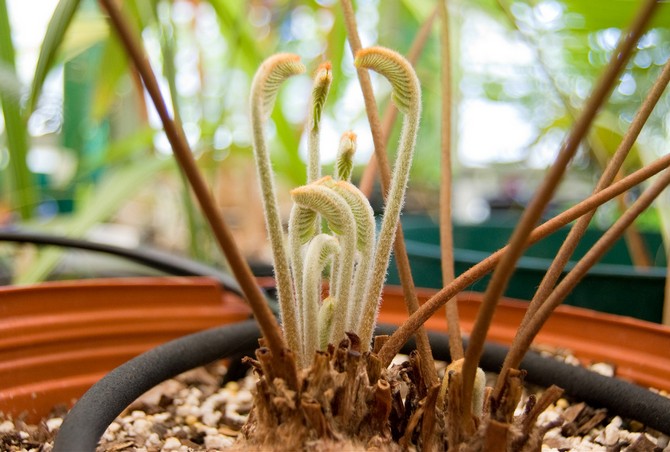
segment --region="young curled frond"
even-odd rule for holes
[[[269,58],[260,66],[252,82],[250,104],[253,147],[260,185],[267,230],[271,245],[278,290],[278,298],[283,327],[289,348],[300,351],[298,319],[295,314],[296,309],[292,287],[288,258],[284,243],[284,233],[274,186],[274,180],[269,152],[266,143],[264,124],[271,112],[280,84],[290,76],[302,73],[305,69],[297,55],[287,54],[278,54]]]
[[[319,310],[317,324],[318,322],[319,346],[319,350],[325,350],[328,346],[330,338],[332,334],[334,312],[337,304],[335,299],[331,297],[327,297],[323,302]]]
[[[338,343],[344,336],[348,314],[347,308],[350,302],[350,295],[352,291],[352,282],[356,250],[356,222],[351,208],[345,199],[333,189],[326,186],[332,178],[326,177],[318,181],[295,189],[291,192],[292,198],[296,205],[314,210],[326,220],[331,230],[339,236],[340,244],[342,250],[337,264],[338,270],[336,277],[336,289],[337,299],[336,310],[333,320],[331,339],[332,343]]]
[[[312,239],[317,232],[317,219],[318,217],[315,211],[307,208],[298,208],[300,207],[292,209],[290,222],[291,228],[289,234],[298,238],[300,245],[304,245]]]
[[[367,351],[370,346],[382,289],[388,267],[391,251],[403,203],[416,141],[421,110],[421,96],[418,79],[411,65],[399,53],[380,47],[373,47],[357,52],[355,64],[359,67],[372,69],[384,75],[390,82],[393,88],[393,98],[403,115],[403,123],[399,145],[387,198],[387,202],[373,261],[373,267],[364,299],[365,305],[361,316],[360,335],[363,347]]]
[[[312,99],[311,103],[312,107],[312,112],[310,124],[310,130],[318,130],[321,118],[322,111],[329,92],[332,81],[332,70],[330,62],[324,62],[318,68],[314,80],[312,91]]]
[[[358,67],[370,69],[379,73],[389,80],[393,89],[393,98],[399,110],[405,114],[411,114],[420,107],[420,85],[414,70],[408,61],[398,53],[392,50],[382,47],[377,47],[364,48],[357,52],[354,64]]]
[[[314,183],[295,188],[291,192],[291,196],[295,204],[306,209],[310,209],[324,217],[332,231],[339,235],[344,234],[353,223],[351,210],[345,200],[331,189],[326,186],[326,180],[332,179],[327,176]]]
[[[321,177],[320,162],[320,132],[320,122],[323,109],[332,81],[332,73],[330,61],[320,65],[316,73],[313,84],[311,99],[311,109],[308,126],[308,183],[316,180]]]
[[[327,177],[322,179],[318,182],[330,188],[343,197],[351,209],[356,225],[357,235],[357,248],[361,251],[368,248],[374,243],[375,227],[373,210],[366,196],[355,186],[349,182],[341,181],[336,181]]]
[[[319,234],[312,239],[307,249],[305,260],[303,281],[302,285],[304,302],[303,311],[303,333],[304,355],[301,360],[307,365],[317,349],[321,349],[318,330],[318,315],[321,297],[322,281],[322,275],[325,267],[335,259],[340,254],[340,246],[338,241],[335,237],[325,234]]]
[[[336,162],[336,170],[335,179],[349,182],[351,179],[351,175],[353,168],[353,159],[356,149],[357,135],[351,131],[343,133],[340,142]]]
[[[285,53],[281,53],[272,56],[264,61],[257,71],[251,86],[251,97],[252,107],[259,107],[262,117],[258,119],[267,120],[272,110],[280,85],[288,78],[305,72],[305,67],[300,61],[300,57],[294,54]]]

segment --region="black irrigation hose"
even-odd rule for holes
[[[0,230],[0,242],[27,243],[46,246],[54,246],[98,252],[123,258],[163,272],[175,276],[209,276],[216,279],[229,290],[241,296],[241,291],[235,279],[231,276],[214,268],[190,259],[147,248],[135,249],[126,248],[102,243],[35,232]]]
[[[54,452],[94,451],[100,439],[109,425],[128,405],[145,392],[158,384],[183,372],[225,357],[250,352],[256,348],[260,333],[254,320],[241,323],[219,327],[183,337],[164,344],[145,353],[116,368],[92,387],[77,403],[65,418],[54,444]],[[595,407],[603,407],[621,416],[632,418],[665,434],[670,434],[670,400],[645,389],[617,379],[605,377],[590,371],[529,352],[520,367],[528,371],[527,381],[544,386],[555,384],[565,389],[566,393]],[[499,371],[508,348],[490,343],[485,346],[481,361],[481,368],[491,371]],[[448,336],[440,333],[428,332],[435,359],[449,360]],[[380,325],[377,329],[376,334],[391,334],[396,326]],[[408,342],[401,352],[406,353],[413,349],[414,343]]]
[[[255,321],[250,320],[244,322],[206,330],[168,342],[146,352],[114,369],[86,392],[67,415],[56,438],[53,450],[62,452],[83,451],[94,451],[101,437],[107,428],[126,407],[141,395],[161,382],[174,377],[185,371],[210,363],[220,358],[252,350],[258,346],[259,330]]]

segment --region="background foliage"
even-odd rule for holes
[[[168,247],[207,261],[218,261],[204,224],[170,157],[171,152],[152,107],[147,105],[139,82],[93,0],[60,0],[46,28],[28,31],[44,35],[39,51],[22,46],[19,38],[29,25],[21,21],[19,1],[0,0],[0,100],[3,114],[0,123],[0,224],[42,228],[74,236],[86,235],[103,223],[127,224],[136,230],[135,241]],[[449,0],[452,53],[454,133],[457,185],[472,196],[457,195],[455,213],[466,219],[476,198],[486,199],[506,190],[523,202],[543,168],[553,159],[563,137],[640,2],[625,0],[523,0]],[[311,71],[326,59],[333,61],[334,81],[323,119],[323,153],[333,159],[339,134],[352,128],[359,136],[358,164],[365,164],[373,148],[337,1],[127,0],[122,4],[137,26],[168,98],[223,208],[241,235],[261,219],[250,205],[256,201],[254,173],[248,169],[251,156],[247,103],[250,80],[258,64],[272,52],[298,53]],[[594,133],[574,163],[571,176],[583,182],[586,192],[599,171],[598,160],[613,152],[638,106],[670,55],[670,5],[664,3],[601,116]],[[407,207],[429,210],[437,206],[439,144],[439,51],[437,25],[416,67],[423,85],[424,115],[412,177],[414,193]],[[269,132],[275,167],[288,187],[305,180],[303,123],[311,80],[306,76],[291,80],[281,92]],[[406,53],[417,32],[435,9],[435,0],[356,1],[358,23],[364,45],[381,44]],[[626,168],[632,168],[665,152],[670,130],[670,97],[662,98]],[[28,267],[22,278],[27,281],[44,277],[56,256]],[[389,86],[374,78],[380,109],[388,102]],[[566,202],[584,194],[578,183],[558,196]],[[256,238],[248,241],[248,254],[263,257]],[[655,214],[643,220],[657,225]]]

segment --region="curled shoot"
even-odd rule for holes
[[[325,185],[332,179],[328,177],[313,183],[292,190],[291,195],[295,204],[301,207],[311,209],[323,217],[332,231],[339,236],[341,249],[336,285],[337,301],[333,321],[331,340],[335,343],[344,337],[347,315],[347,307],[349,303],[355,259],[356,239],[356,224],[352,210],[346,200],[335,191]]]
[[[404,199],[421,110],[420,90],[417,77],[409,63],[397,53],[379,46],[358,52],[355,63],[359,67],[372,69],[387,77],[393,88],[393,99],[404,116],[399,148],[380,233],[377,239],[373,210],[364,194],[350,182],[357,137],[353,132],[345,132],[340,141],[334,177],[321,177],[319,142],[320,119],[332,80],[330,63],[321,64],[316,73],[311,96],[311,108],[308,126],[308,184],[290,191],[294,203],[289,220],[288,240],[290,252],[285,249],[281,220],[279,216],[269,155],[265,141],[264,122],[268,119],[281,82],[291,76],[305,71],[296,55],[282,54],[267,59],[258,71],[252,84],[251,106],[254,152],[260,180],[268,231],[272,247],[282,320],[289,347],[298,354],[301,364],[307,366],[317,349],[325,349],[329,343],[338,343],[345,335],[345,331],[353,331],[362,339],[364,350],[369,350],[379,300]],[[330,294],[320,303],[323,275],[330,264]],[[330,234],[321,233],[321,217],[327,224]]]
[[[364,293],[371,265],[375,243],[375,226],[373,209],[364,194],[355,186],[348,182],[340,181],[334,182],[330,179],[325,179],[324,183],[345,199],[352,211],[356,227],[356,247],[359,253],[355,270],[356,275],[354,279],[354,294],[360,294]],[[346,331],[357,331],[362,303],[358,300],[352,300],[347,308]]]
[[[355,63],[356,67],[374,70],[388,79],[392,86],[392,97],[399,110],[403,115],[403,121],[398,150],[388,194],[386,207],[373,260],[373,269],[363,301],[364,305],[361,321],[360,336],[364,352],[369,350],[376,320],[379,301],[384,283],[401,209],[403,204],[418,130],[421,111],[421,95],[419,82],[415,72],[407,60],[396,52],[382,47],[371,47],[360,51],[356,54]]]
[[[284,332],[289,348],[299,353],[301,349],[295,303],[292,291],[291,277],[287,255],[284,244],[284,234],[276,196],[270,158],[266,143],[264,126],[272,110],[281,83],[291,76],[306,72],[297,55],[283,53],[275,55],[265,60],[256,73],[252,82],[250,106],[253,147],[260,185],[267,230],[271,242],[280,311]]]
[[[321,177],[320,164],[320,146],[319,142],[320,136],[320,122],[323,108],[329,92],[332,81],[332,72],[330,62],[325,62],[319,66],[314,79],[311,98],[311,103],[312,108],[310,112],[309,125],[308,150],[308,183],[316,180]]]
[[[310,241],[305,258],[305,269],[303,283],[303,342],[304,348],[303,365],[307,365],[317,349],[321,349],[320,338],[320,325],[318,321],[318,315],[321,307],[322,275],[325,268],[330,263],[340,254],[340,245],[336,238],[327,234],[319,234]],[[330,327],[322,326],[330,335]]]
[[[345,133],[341,136],[336,162],[336,170],[335,179],[338,180],[350,182],[353,168],[353,159],[356,149],[356,141],[357,137],[355,133],[350,131]]]

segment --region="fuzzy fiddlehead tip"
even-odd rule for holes
[[[330,62],[324,62],[317,68],[312,91],[312,115],[311,126],[312,130],[318,130],[323,108],[328,95],[333,78],[332,75],[332,67]]]
[[[265,60],[257,71],[252,84],[252,102],[257,106],[261,108],[261,112],[265,120],[270,115],[276,98],[277,93],[282,82],[291,76],[301,74],[305,72],[305,66],[301,63],[298,55],[286,53],[282,53],[271,56]]]
[[[353,168],[353,159],[356,149],[356,143],[357,137],[355,133],[351,131],[348,131],[343,134],[340,140],[336,163],[336,180],[350,181]]]
[[[408,114],[420,107],[420,85],[413,68],[407,60],[398,53],[392,50],[382,47],[378,46],[362,49],[356,53],[355,63],[356,67],[370,69],[379,73],[388,79],[392,86],[393,90],[393,98],[399,110],[404,114]]]

